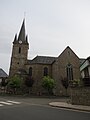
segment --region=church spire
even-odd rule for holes
[[[17,40],[17,34],[15,34],[14,42],[18,41]]]
[[[23,19],[23,22],[19,33],[18,40],[19,41],[25,42],[26,41],[25,38],[26,38],[25,35],[25,19]]]

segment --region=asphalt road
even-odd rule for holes
[[[55,100],[60,101],[60,100],[62,101],[63,99],[52,99],[36,98],[24,98],[26,99],[18,98],[7,98],[3,97],[5,98],[0,97],[0,103],[1,101],[0,105],[4,105],[2,106],[0,106],[0,120],[90,120],[90,113],[86,112],[75,111],[63,109],[57,108],[53,108],[49,106],[48,107],[48,102],[55,101]],[[11,103],[11,105],[5,104],[7,103]],[[20,104],[17,104],[18,103]]]

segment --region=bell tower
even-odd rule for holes
[[[9,75],[10,76],[12,76],[19,72],[21,72],[19,71],[25,68],[25,64],[27,60],[29,46],[27,34],[26,36],[25,31],[25,19],[24,19],[19,33],[18,38],[16,33],[13,43],[12,53],[10,66]]]

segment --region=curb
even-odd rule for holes
[[[53,107],[64,108],[68,109],[77,110],[81,111],[90,112],[90,107],[86,106],[78,105],[74,105],[62,102],[52,102],[48,104]]]

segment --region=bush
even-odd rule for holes
[[[66,90],[68,88],[69,84],[68,79],[66,77],[61,80],[62,84],[65,88]]]
[[[55,81],[51,78],[49,76],[45,76],[43,79],[42,83],[42,87],[46,89],[47,90],[49,94],[53,94],[53,89],[55,86]]]
[[[16,93],[17,89],[21,87],[22,83],[22,81],[20,77],[18,76],[14,76],[10,78],[8,83],[7,86],[10,90],[12,90],[13,93]]]
[[[81,86],[81,82],[80,79],[73,79],[75,80],[70,80],[69,83],[71,87],[76,87]]]

